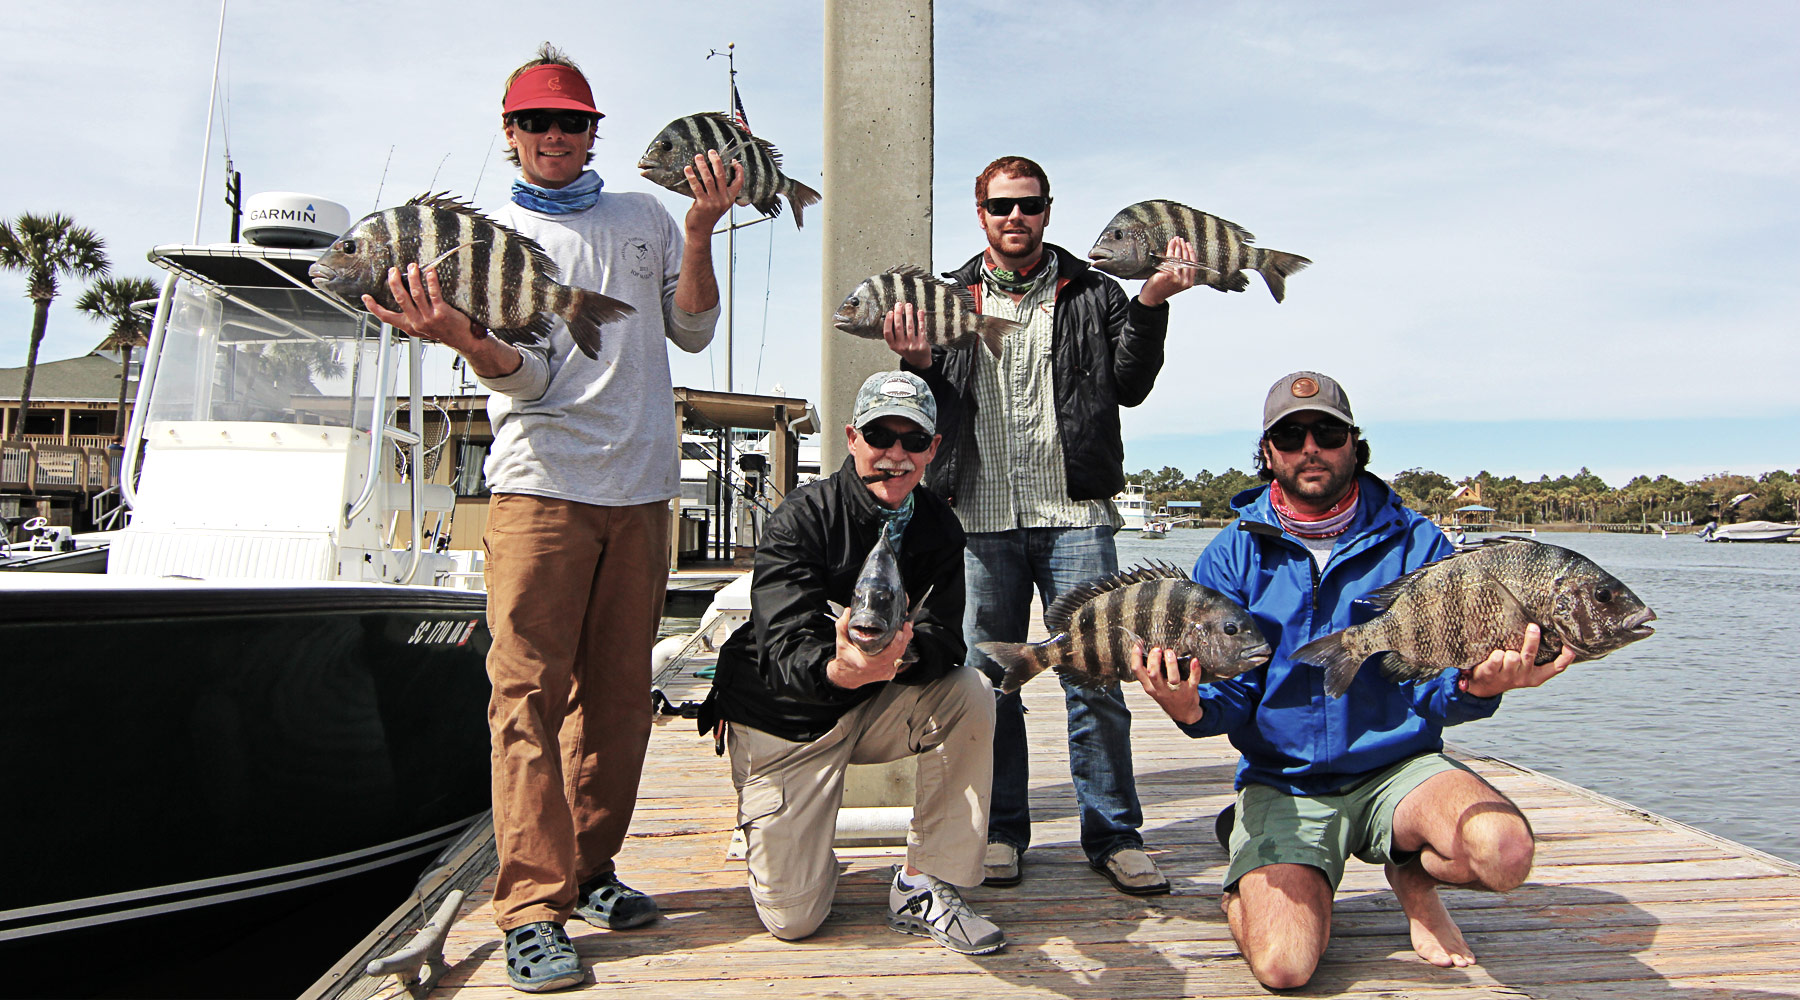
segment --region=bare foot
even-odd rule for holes
[[[1475,956],[1439,896],[1436,882],[1415,863],[1404,867],[1387,864],[1386,869],[1388,880],[1408,918],[1412,945],[1421,958],[1434,965],[1446,968],[1466,967],[1476,964]]]

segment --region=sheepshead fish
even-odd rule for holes
[[[574,341],[589,358],[597,358],[601,343],[600,326],[636,312],[628,303],[596,292],[558,283],[559,268],[538,243],[444,193],[413,197],[405,205],[364,216],[308,270],[313,285],[361,309],[360,296],[366,293],[387,309],[398,309],[387,285],[388,269],[418,263],[422,270],[435,265],[443,294],[450,304],[511,345],[536,343],[547,338],[551,327],[547,313],[562,317]]]
[[[755,207],[769,217],[779,215],[782,207],[776,196],[784,196],[792,207],[796,227],[801,229],[803,208],[821,201],[819,192],[785,175],[781,170],[782,156],[769,141],[753,136],[725,114],[710,112],[690,115],[671,122],[650,143],[637,165],[643,177],[676,193],[694,196],[682,170],[693,165],[694,157],[716,149],[726,164],[736,158],[744,167],[744,182],[736,204]]]
[[[1003,336],[1024,328],[1020,323],[981,314],[972,293],[965,287],[937,279],[918,265],[903,264],[863,280],[842,303],[833,316],[834,326],[841,331],[865,338],[881,340],[884,316],[898,303],[913,303],[921,326],[933,345],[953,349],[964,347],[979,339],[996,359],[1000,356]]]
[[[1312,262],[1295,254],[1250,246],[1253,235],[1236,224],[1170,200],[1156,199],[1135,203],[1115,214],[1089,252],[1096,268],[1121,279],[1147,278],[1157,271],[1196,265],[1167,257],[1164,252],[1170,239],[1180,237],[1194,246],[1199,255],[1200,282],[1222,291],[1244,291],[1249,285],[1243,269],[1258,270],[1278,304],[1285,299],[1285,279]]]
[[[1528,624],[1540,625],[1541,640],[1536,663],[1551,662],[1566,646],[1577,650],[1577,662],[1595,659],[1654,633],[1648,623],[1657,617],[1629,588],[1585,556],[1561,547],[1522,538],[1499,538],[1416,570],[1364,599],[1382,611],[1375,619],[1310,642],[1294,652],[1294,660],[1326,668],[1326,692],[1333,697],[1346,693],[1363,663],[1378,654],[1382,675],[1395,682],[1429,679],[1449,668],[1468,668],[1485,660],[1495,649],[1519,647]]]
[[[852,644],[866,654],[878,653],[891,644],[905,622],[918,620],[930,589],[909,612],[896,552],[887,533],[884,529],[862,565],[853,589],[847,633]],[[833,620],[842,615],[846,608],[833,602],[828,602]],[[917,658],[910,647],[904,657],[909,663]]]
[[[1220,593],[1192,581],[1187,572],[1171,564],[1157,562],[1092,580],[1059,596],[1045,612],[1043,623],[1052,636],[1039,644],[983,642],[976,645],[1005,669],[999,688],[1009,694],[1050,666],[1071,683],[1085,688],[1106,689],[1130,676],[1129,658],[1134,645],[1176,650],[1183,677],[1198,668],[1204,681],[1227,679],[1268,663],[1272,651],[1247,611]]]

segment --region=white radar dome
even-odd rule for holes
[[[312,195],[292,192],[265,192],[250,196],[246,201],[241,228],[243,240],[261,246],[296,248],[325,248],[350,227],[350,220],[347,207]]]

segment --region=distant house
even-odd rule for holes
[[[1458,508],[1452,512],[1450,526],[1466,528],[1486,528],[1492,524],[1492,516],[1496,509],[1478,504],[1471,504]]]
[[[120,362],[116,354],[93,353],[80,357],[38,364],[33,382],[31,408],[24,428],[18,426],[25,367],[0,369],[0,441],[22,437],[31,443],[105,448],[125,429],[115,425],[119,392]],[[135,399],[135,374],[127,398],[127,420]]]

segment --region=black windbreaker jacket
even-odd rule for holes
[[[826,680],[826,666],[835,654],[835,625],[826,602],[848,606],[861,568],[882,527],[877,501],[857,475],[851,458],[833,476],[796,489],[773,511],[754,557],[751,621],[737,630],[721,648],[712,690],[700,715],[700,732],[709,732],[717,719],[740,723],[790,741],[811,741],[827,733],[844,713],[882,690],[883,682],[845,690]],[[942,677],[966,658],[961,631],[964,596],[963,561],[964,533],[945,501],[922,487],[914,490],[915,510],[903,536],[898,561],[910,605],[931,589],[910,646],[919,656],[893,683],[924,684]]]
[[[1056,256],[1058,271],[1052,330],[1052,364],[1054,404],[1071,500],[1107,499],[1124,488],[1123,450],[1118,406],[1138,406],[1149,394],[1163,363],[1169,311],[1167,304],[1152,308],[1125,294],[1118,282],[1067,250],[1046,244]],[[977,344],[957,350],[934,349],[931,369],[903,367],[920,375],[933,390],[939,407],[937,429],[945,439],[924,483],[954,506],[959,486],[971,484],[981,464],[975,439],[974,351],[986,349]],[[982,254],[945,276],[970,289],[980,303]]]

